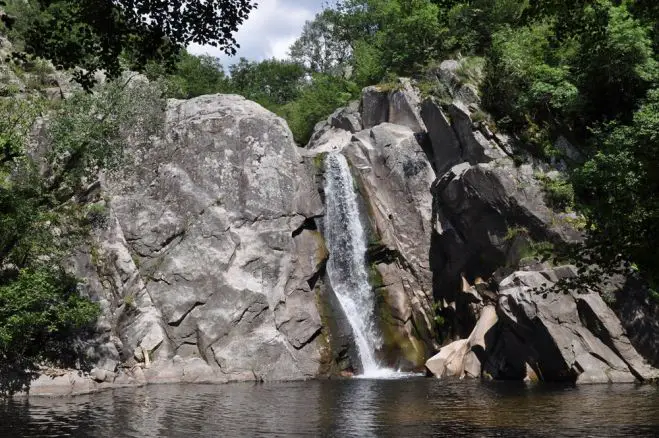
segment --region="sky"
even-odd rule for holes
[[[225,67],[238,62],[241,56],[254,61],[272,58],[282,59],[286,57],[289,47],[299,36],[306,21],[314,18],[315,14],[321,11],[327,0],[257,0],[258,5],[257,9],[252,11],[248,19],[239,29],[235,36],[240,48],[234,57],[229,57],[216,48],[209,46],[192,45],[187,49],[194,54],[208,54],[219,57]]]

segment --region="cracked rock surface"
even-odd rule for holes
[[[96,274],[88,263],[84,277],[94,280],[100,271],[107,274],[100,287],[110,334],[121,340],[119,355],[124,363],[132,361],[143,362],[145,352],[152,363],[145,375],[146,381],[215,381],[293,379],[314,377],[319,372],[320,356],[317,338],[322,327],[311,284],[327,258],[324,244],[317,231],[306,228],[308,220],[323,213],[322,203],[285,122],[255,103],[234,95],[211,95],[184,101],[170,100],[166,115],[165,134],[146,150],[129,149],[130,160],[119,173],[106,176],[102,189],[109,203],[113,226],[99,234]]]

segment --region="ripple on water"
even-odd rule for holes
[[[619,385],[565,386],[528,386],[512,383],[487,383],[417,378],[401,379],[398,373],[395,377],[256,384],[202,385],[168,385],[126,389],[66,399],[22,399],[0,401],[0,437],[138,437],[295,436],[395,436],[572,437],[659,437],[659,388],[651,386]]]

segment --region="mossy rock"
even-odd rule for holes
[[[350,355],[350,351],[351,345],[347,336],[341,333],[341,329],[338,321],[344,317],[336,313],[342,311],[337,308],[338,303],[333,304],[330,295],[334,293],[322,287],[320,283],[315,287],[316,300],[316,304],[320,315],[322,327],[321,333],[319,337],[321,361],[320,360],[319,374],[323,376],[335,376],[340,375],[342,371],[353,369],[352,357]]]
[[[317,170],[324,171],[325,167],[325,159],[327,155],[327,152],[323,152],[318,154],[313,157],[313,162],[314,166]]]
[[[382,349],[380,354],[383,360],[390,366],[412,370],[420,369],[424,364],[427,357],[427,350],[425,344],[417,337],[416,328],[408,336],[404,327],[400,321],[393,317],[391,311],[391,307],[387,300],[388,292],[385,287],[375,288],[376,298],[376,314],[383,342]]]

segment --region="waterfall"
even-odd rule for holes
[[[339,153],[329,153],[325,159],[325,184],[326,206],[325,235],[330,254],[327,269],[330,284],[352,328],[362,366],[364,377],[381,377],[392,371],[380,368],[375,357],[375,351],[381,346],[382,342],[375,327],[373,291],[369,283],[365,257],[366,253],[366,235],[360,217],[353,179],[346,158]]]

